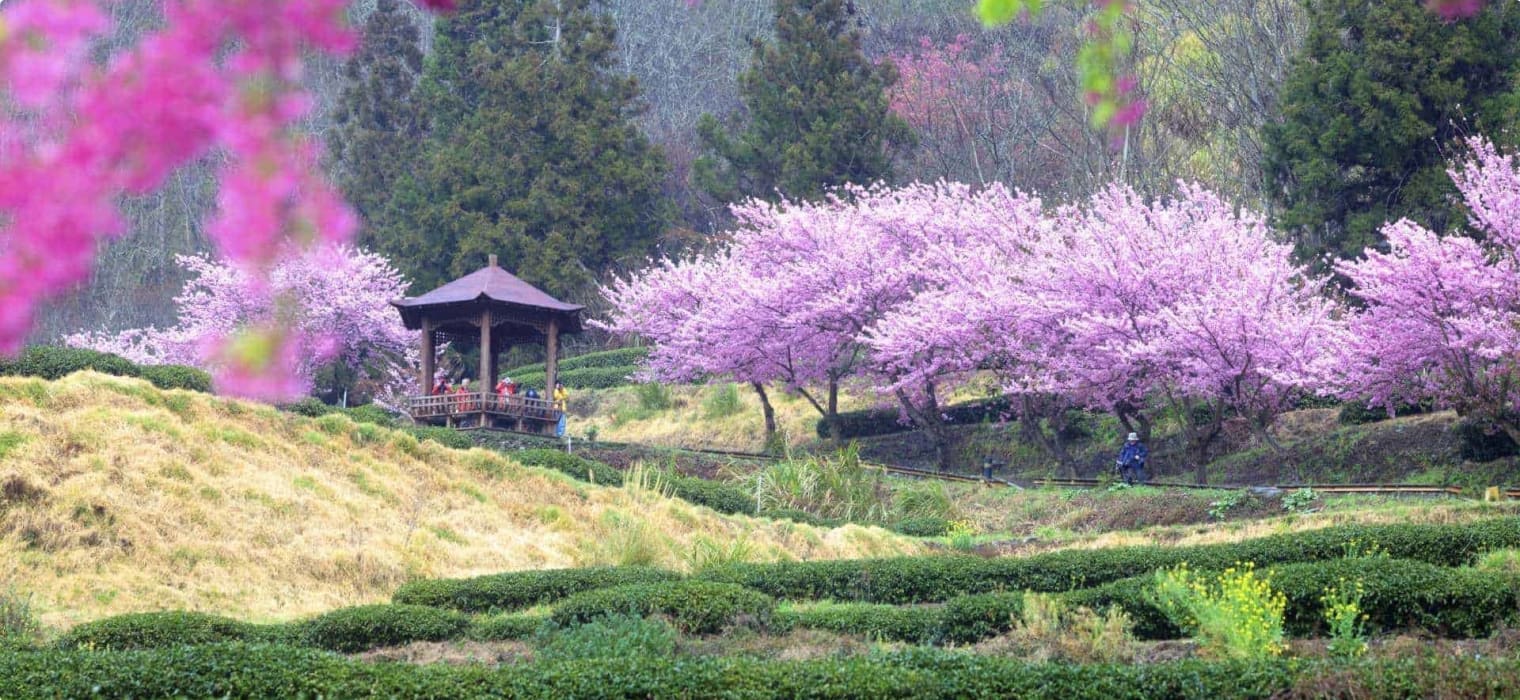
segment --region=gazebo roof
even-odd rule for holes
[[[488,305],[521,315],[561,318],[563,332],[575,333],[581,331],[579,313],[585,307],[560,301],[496,265],[496,256],[492,255],[487,266],[417,297],[408,297],[390,302],[400,311],[406,326],[411,329],[420,329],[424,317],[449,317],[467,309],[475,309]]]

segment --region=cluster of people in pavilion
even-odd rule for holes
[[[462,377],[455,385],[447,375],[440,375],[430,393],[434,397],[455,396],[455,400],[443,402],[439,414],[477,412],[483,410],[490,410],[522,414],[528,417],[551,418],[551,412],[539,401],[547,401],[554,411],[562,413],[567,409],[569,393],[562,383],[556,383],[554,390],[546,395],[530,385],[520,384],[509,377],[504,377],[490,391],[480,392],[473,390],[470,378]]]

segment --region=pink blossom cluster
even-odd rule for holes
[[[359,373],[379,373],[394,382],[405,382],[417,358],[414,340],[388,302],[404,296],[408,285],[383,257],[349,248],[324,246],[279,258],[264,280],[255,277],[243,266],[199,256],[180,256],[179,263],[194,275],[176,299],[179,320],[175,327],[134,329],[115,333],[81,333],[65,338],[68,344],[117,354],[140,364],[188,364],[217,372],[217,391],[279,399],[306,394],[316,370],[337,361]],[[291,368],[288,372],[269,373],[260,362],[279,362]],[[265,333],[236,334],[236,329],[257,328]],[[279,384],[271,384],[270,376],[279,376]]]
[[[1329,375],[1329,384],[1346,397],[1364,397],[1391,410],[1401,403],[1428,400],[1489,421],[1520,437],[1520,286],[1520,165],[1513,155],[1499,153],[1489,142],[1476,138],[1468,142],[1473,155],[1450,172],[1470,212],[1471,235],[1440,236],[1406,219],[1386,225],[1382,232],[1388,242],[1388,251],[1368,250],[1363,259],[1343,263],[1337,269],[1352,282],[1363,307],[1348,316],[1345,350]]]
[[[87,279],[101,242],[125,232],[117,206],[122,196],[153,191],[177,168],[213,152],[226,156],[218,173],[220,206],[206,229],[224,255],[243,268],[253,281],[264,280],[276,256],[290,244],[342,243],[350,238],[356,221],[317,167],[318,146],[294,128],[311,102],[300,88],[303,55],[309,52],[344,53],[354,45],[355,35],[344,22],[345,0],[165,0],[162,24],[128,47],[104,57],[91,54],[113,30],[109,18],[111,0],[11,0],[0,11],[0,92],[13,106],[0,116],[0,352],[15,352],[31,328],[38,303]],[[257,374],[271,378],[271,389],[290,384],[290,347],[304,342],[297,331],[270,332],[239,341]],[[426,0],[428,6],[443,8],[445,0]]]
[[[1126,405],[1140,411],[1166,400],[1216,402],[1250,417],[1275,415],[1332,338],[1332,304],[1292,260],[1289,246],[1276,242],[1259,215],[1237,213],[1217,196],[1191,185],[1165,201],[1147,201],[1122,186],[1109,188],[1082,205],[1046,210],[1038,199],[996,186],[977,191],[959,184],[849,190],[823,203],[744,204],[734,210],[742,226],[725,249],[694,260],[662,262],[646,274],[617,282],[606,291],[615,311],[606,326],[617,334],[641,336],[654,344],[649,368],[656,378],[679,380],[722,374],[753,382],[779,381],[810,398],[852,380],[903,400],[908,411],[935,404],[935,392],[985,368],[996,371],[1012,394],[1061,395],[1071,404],[1113,410]]]

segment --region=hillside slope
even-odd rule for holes
[[[46,623],[65,624],[128,611],[171,608],[212,611],[250,619],[286,619],[346,605],[386,599],[397,585],[412,577],[463,576],[508,570],[608,563],[647,563],[680,569],[689,567],[693,544],[742,542],[749,559],[844,557],[917,551],[920,545],[877,529],[846,527],[830,531],[782,522],[722,515],[647,491],[590,486],[553,472],[518,465],[485,450],[458,451],[338,416],[306,419],[256,404],[179,391],[163,392],[142,381],[81,372],[54,383],[0,377],[0,562],[0,592],[9,586],[32,595]]]

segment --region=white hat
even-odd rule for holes
[[[1140,436],[1135,432],[1130,432],[1127,437],[1127,441],[1138,441]]]

